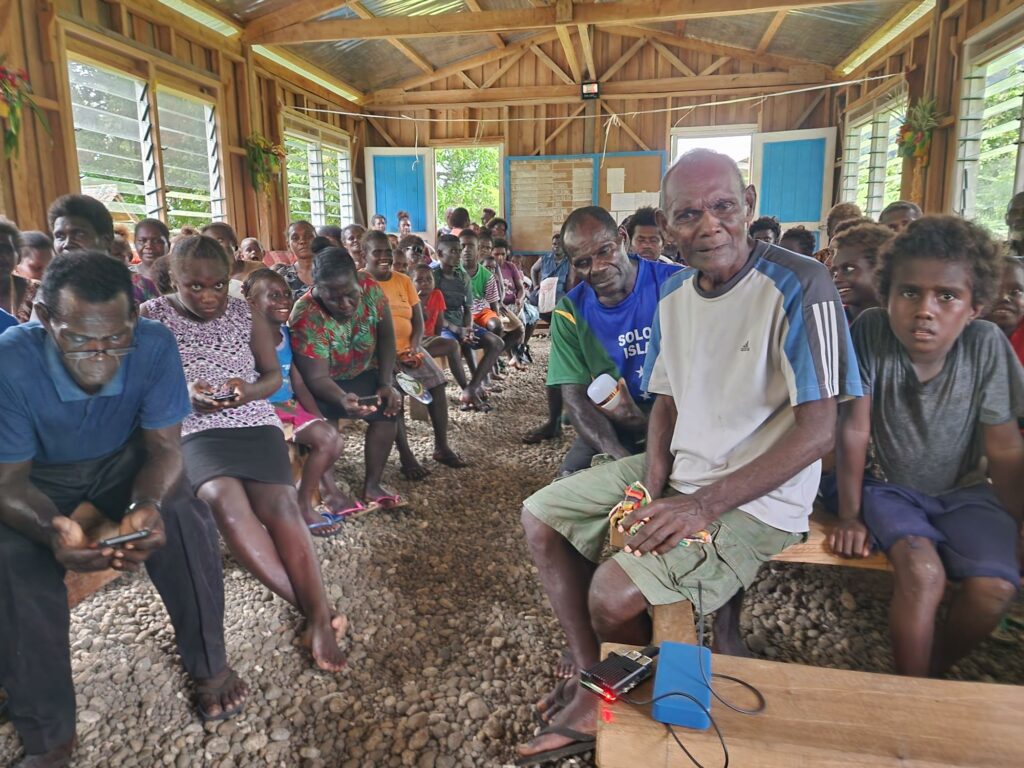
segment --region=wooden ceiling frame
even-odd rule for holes
[[[326,14],[344,7],[348,4],[348,0],[303,0],[299,2],[295,2],[283,8],[263,14],[249,21],[245,26],[242,32],[242,42],[257,42],[260,37],[273,30],[285,28],[300,23],[316,19]]]
[[[761,55],[765,53],[778,32],[789,11],[787,10],[781,10],[776,13],[763,34],[755,50],[756,55]]]
[[[555,5],[511,10],[483,11],[476,13],[450,13],[409,17],[397,16],[378,17],[374,19],[334,19],[301,22],[284,28],[268,31],[254,41],[277,44],[320,42],[353,39],[361,40],[482,34],[553,28],[561,24],[616,25],[719,17],[857,3],[863,0],[626,0],[614,3],[574,3],[570,0],[557,0]]]

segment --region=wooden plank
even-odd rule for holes
[[[851,71],[856,62],[864,56],[865,52],[869,51],[877,45],[879,41],[889,34],[893,28],[904,22],[906,18],[914,12],[920,4],[920,0],[911,0],[892,15],[889,19],[876,30],[870,34],[842,61],[834,69],[840,73]]]
[[[592,32],[592,28],[587,25],[578,25],[577,29],[580,37],[584,59],[587,69],[588,78],[592,80],[596,79],[596,69],[593,49]]]
[[[522,58],[527,53],[528,49],[523,49],[514,55],[508,58],[497,70],[482,83],[480,87],[485,89],[490,87],[509,71],[512,67],[516,65]]]
[[[588,103],[584,102],[551,132],[543,141],[540,147],[534,150],[532,154],[536,155],[540,154],[547,145],[569,127],[574,120],[586,109]]]
[[[490,33],[488,36],[493,45],[498,49],[502,49],[506,47],[506,43],[499,33]],[[464,0],[464,2],[471,12],[478,13],[482,12],[482,9],[477,0]]]
[[[654,606],[652,612],[652,643],[658,645],[667,641],[695,644],[697,640],[692,604],[688,601],[683,600],[671,604]]]
[[[777,11],[761,38],[755,50],[758,55],[765,53],[775,37],[785,18],[788,12],[787,10]]]
[[[875,570],[892,570],[889,561],[883,553],[876,552],[867,558],[844,558],[834,554],[828,544],[828,538],[838,521],[836,517],[819,508],[815,508],[810,517],[808,539],[804,542],[790,546],[774,557],[774,561],[851,567]]]
[[[700,76],[707,76],[715,73],[723,66],[731,60],[730,57],[720,57],[707,67],[700,72]]]
[[[603,83],[608,81],[611,77],[630,61],[635,54],[647,43],[647,37],[640,37],[613,64],[600,76],[599,81]]]
[[[461,71],[456,73],[459,78],[468,88],[473,89],[478,89],[479,87],[465,72]]]
[[[1010,766],[1019,763],[1024,731],[1024,686],[912,678],[717,655],[712,658],[712,671],[740,678],[756,687],[766,698],[767,708],[756,717],[742,715],[714,702],[711,712],[728,745],[730,763],[745,768],[811,768],[917,768]],[[649,706],[634,706],[621,701],[602,705],[597,720],[597,764],[603,768],[691,768],[693,764],[678,747],[664,725],[651,719]],[[696,761],[704,765],[722,765],[721,747],[713,729],[702,731],[678,728],[676,732]],[[718,683],[715,690],[740,707],[753,706],[753,698],[734,685]],[[649,681],[630,694],[639,701],[650,697],[652,685]],[[630,646],[604,644],[602,654]]]
[[[408,90],[415,89],[452,75],[459,71],[481,66],[514,55],[528,51],[532,45],[545,43],[557,39],[556,32],[550,32],[532,36],[508,45],[503,50],[493,50],[439,68],[429,75],[419,75],[399,83],[389,90]]]
[[[380,121],[373,116],[367,115],[367,119],[370,123],[391,147],[397,147],[398,143],[392,138],[384,127],[382,121]]]
[[[393,37],[390,37],[385,40],[399,51],[410,61],[416,66],[426,73],[432,73],[436,70],[433,65],[417,52],[405,43]],[[361,3],[357,0],[349,0],[347,5],[356,15],[365,20],[373,20],[378,18]]]
[[[827,93],[823,91],[816,96],[802,113],[791,127],[794,130],[801,129],[811,115],[818,107],[822,103]]]
[[[302,43],[357,39],[407,38],[475,34],[549,28],[566,23],[603,25],[671,21],[676,19],[709,18],[856,3],[860,0],[712,0],[627,0],[613,3],[583,3],[571,6],[571,17],[559,16],[559,9],[553,6],[523,9],[413,16],[391,16],[374,19],[336,19],[304,22],[281,29],[269,31],[254,41],[268,43]]]
[[[650,146],[646,144],[643,140],[630,126],[627,121],[608,105],[602,98],[598,100],[601,109],[602,108],[617,119],[619,127],[624,131],[645,151],[651,151]]]
[[[558,36],[574,81],[578,83],[582,81],[582,72],[570,31],[566,25],[560,25],[556,27],[556,33]]]
[[[562,70],[560,66],[537,45],[532,45],[530,49],[538,59],[554,73],[560,79],[568,85],[575,85],[575,81],[567,74]]]
[[[271,30],[282,29],[301,22],[313,20],[348,4],[346,0],[304,0],[300,2],[293,2],[277,10],[262,14],[248,22],[245,26],[242,33],[242,40],[246,42],[253,42],[258,40],[260,36]]]
[[[663,58],[674,68],[685,76],[691,77],[697,74],[662,43],[652,39],[651,44],[659,54]]]

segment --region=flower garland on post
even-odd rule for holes
[[[252,185],[256,192],[261,192],[269,183],[274,175],[279,174],[281,167],[281,162],[286,156],[285,148],[281,144],[274,145],[260,133],[253,133],[245,141],[248,168]]]
[[[32,91],[27,72],[23,69],[14,70],[4,65],[5,56],[0,55],[0,118],[3,122],[3,158],[6,159],[18,153],[22,124],[23,109],[27,106],[40,122],[47,134],[51,135],[48,121],[31,97]]]
[[[897,143],[899,156],[915,160],[911,199],[918,204],[922,203],[923,170],[929,163],[933,130],[939,125],[935,107],[935,100],[922,98],[909,110],[900,129]]]

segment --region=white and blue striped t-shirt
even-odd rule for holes
[[[862,395],[862,385],[842,305],[826,268],[815,260],[758,241],[740,273],[710,294],[699,288],[696,269],[690,268],[673,276],[663,285],[644,371],[644,388],[651,393],[673,396],[678,414],[671,443],[674,462],[668,483],[679,492],[691,493],[735,473],[773,447],[795,423],[793,406],[834,396],[841,400]],[[774,491],[740,508],[777,530],[805,532],[820,477],[820,462],[813,463]]]

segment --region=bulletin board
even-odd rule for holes
[[[509,164],[506,176],[510,188],[506,197],[509,203],[512,244],[515,252],[546,252],[550,250],[552,234],[559,230],[563,221],[575,208],[592,204],[596,182],[592,160],[587,156],[552,156],[544,157],[515,158],[515,162]]]
[[[513,157],[505,157],[505,196],[509,210],[509,228],[513,251],[520,254],[535,255],[549,252],[551,235],[558,232],[564,219],[576,208],[591,205],[599,205],[609,211],[617,222],[644,205],[657,205],[660,182],[667,164],[667,153],[658,151],[596,154]]]

